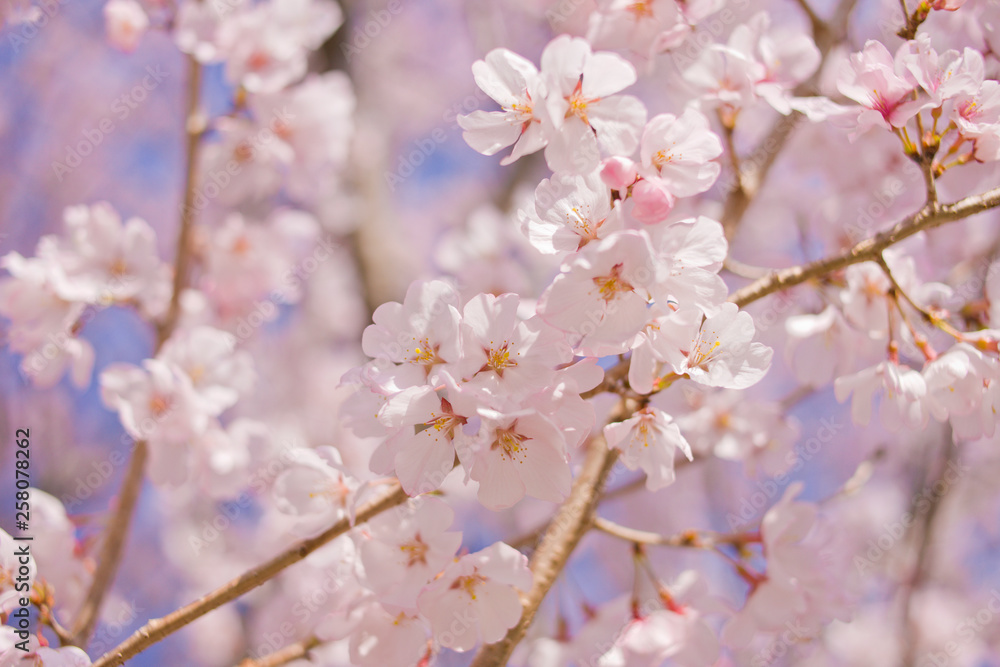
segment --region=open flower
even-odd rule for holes
[[[539,299],[538,314],[553,326],[569,333],[570,340],[582,354],[600,356],[625,352],[634,336],[641,331],[649,318],[648,308],[651,298],[649,291],[656,283],[659,265],[653,254],[648,236],[641,232],[624,231],[613,234],[597,244],[590,244],[569,263]]]
[[[604,434],[609,448],[618,448],[621,452],[622,461],[631,471],[641,467],[647,476],[646,487],[651,492],[669,485],[675,480],[674,463],[675,450],[680,449],[688,459],[693,459],[690,446],[670,416],[655,407],[647,406],[625,421],[608,424],[604,428]]]
[[[637,81],[634,67],[618,55],[607,52],[594,53],[586,40],[563,35],[551,41],[541,55],[541,71],[549,91],[546,102],[552,128],[545,154],[547,163],[553,171],[583,174],[593,172],[598,168],[601,148],[613,155],[627,155],[635,151],[647,114],[644,104],[635,97],[615,94]]]
[[[440,645],[461,652],[470,650],[479,641],[490,643],[498,641],[521,618],[522,608],[516,589],[528,591],[532,584],[532,575],[525,556],[505,543],[499,542],[478,552],[466,555],[447,567],[439,578],[427,586],[418,599],[418,609],[430,622],[434,637]]]
[[[485,155],[492,155],[509,146],[514,145],[512,153],[500,162],[504,165],[512,163],[520,157],[537,151],[547,144],[547,136],[542,124],[546,89],[535,65],[509,50],[500,48],[490,51],[483,60],[474,62],[472,69],[477,85],[501,106],[501,111],[487,112],[480,110],[458,118],[459,125],[464,130],[463,137],[472,148]]]

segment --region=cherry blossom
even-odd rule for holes
[[[324,243],[319,237],[319,224],[311,214],[291,209],[277,210],[263,224],[232,213],[208,233],[206,253],[206,271],[201,280],[201,286],[220,318],[228,323],[260,308],[261,303],[277,308],[273,303],[297,303],[301,297],[300,283],[294,277],[295,264],[315,246],[323,247]],[[236,331],[243,338],[246,332]]]
[[[605,49],[627,49],[644,58],[652,58],[658,54],[680,45],[691,32],[691,27],[685,19],[680,5],[672,0],[655,0],[651,2],[631,2],[627,0],[602,0],[598,5],[598,11],[591,15],[587,38],[595,47]]]
[[[500,164],[509,164],[522,156],[538,151],[547,144],[548,138],[544,129],[546,87],[536,67],[529,61],[505,49],[495,49],[473,65],[473,72],[477,85],[502,107],[502,111],[486,112],[480,110],[458,118],[458,122],[464,131],[463,137],[470,146],[484,155],[492,155],[509,146],[514,145],[513,152],[502,160]]]
[[[358,484],[344,468],[339,454],[335,449],[327,447],[314,449],[296,449],[289,453],[290,466],[276,477],[273,490],[278,510],[297,519],[299,529],[308,534],[317,532],[331,522],[349,514]]]
[[[459,448],[458,453],[471,478],[479,483],[478,498],[485,507],[496,510],[507,508],[517,503],[526,495],[554,502],[562,501],[569,493],[571,481],[569,465],[566,459],[566,444],[563,435],[554,423],[543,415],[531,410],[504,413],[480,408],[479,415],[483,421],[477,436]]]
[[[490,643],[499,640],[521,617],[521,607],[516,590],[526,591],[531,587],[532,579],[526,557],[504,543],[496,543],[483,550],[464,556],[445,568],[441,576],[425,588],[418,600],[418,606],[423,616],[429,620],[435,641],[444,647],[463,652],[472,649],[479,641]]]
[[[748,313],[741,311],[733,304],[726,303],[720,308],[718,314],[707,318],[703,323],[686,351],[686,358],[678,365],[676,372],[687,375],[696,382],[712,386],[740,389],[753,385],[762,378],[770,364],[773,350],[765,345],[752,341],[755,331],[752,319]]]
[[[549,43],[541,56],[541,74],[549,90],[545,104],[553,127],[545,153],[546,160],[552,171],[585,174],[598,169],[600,148],[613,155],[627,155],[634,151],[639,141],[640,128],[645,124],[647,113],[643,103],[633,96],[614,95],[636,81],[635,69],[618,55],[607,52],[593,52],[586,40],[563,35]]]
[[[335,181],[347,162],[356,100],[350,81],[342,72],[332,72],[319,76],[309,76],[295,86],[267,95],[254,96],[249,104],[257,119],[267,119],[267,126],[277,136],[270,142],[285,144],[290,148],[292,157],[283,176],[286,189],[293,198],[305,204],[314,204],[319,201],[325,188]],[[261,133],[261,144],[270,136],[265,133]]]
[[[410,502],[409,511],[401,521],[394,515],[380,517],[367,525],[358,550],[367,582],[383,604],[406,609],[415,609],[417,597],[424,586],[451,562],[461,543],[461,533],[447,530],[452,524],[454,513],[444,502],[432,497],[425,497]]]
[[[0,566],[0,613],[9,614],[16,608],[21,606],[19,602],[20,598],[26,597],[25,593],[19,590],[19,586],[24,585],[24,591],[30,590],[37,573],[37,569],[34,559],[30,554],[24,559],[16,554],[18,546],[11,535],[0,529],[0,544],[4,549],[2,560]],[[17,577],[21,575],[22,565],[26,576],[23,582],[18,582]]]
[[[408,290],[403,303],[392,302],[381,305],[373,316],[373,324],[365,330],[362,343],[365,353],[374,358],[384,358],[407,366],[397,371],[416,380],[419,376],[432,380],[436,368],[459,362],[462,352],[459,299],[453,287],[442,281],[416,282]]]
[[[654,286],[660,269],[655,260],[648,236],[634,231],[623,231],[610,235],[598,244],[588,244],[553,282],[539,300],[538,313],[546,322],[568,333],[571,341],[581,353],[599,355],[613,354],[626,351],[631,338],[641,330],[648,318],[648,305],[651,299],[650,290]]]
[[[13,85],[0,113],[9,155],[0,264],[0,391],[14,438],[3,466],[17,473],[18,534],[32,537],[26,563],[12,534],[0,533],[0,664],[74,666],[159,660],[196,667],[255,663],[426,667],[432,664],[588,665],[945,664],[993,586],[1000,368],[1000,277],[995,261],[1000,194],[989,163],[1000,160],[1000,10],[993,3],[928,0],[893,18],[872,4],[762,6],[719,0],[471,3],[338,3],[334,0],[106,0],[62,17],[50,0],[9,0],[0,12],[13,55],[3,62]],[[960,646],[967,661],[990,662],[988,631]],[[11,627],[26,606],[30,633]],[[46,132],[23,132],[24,119],[37,119]]]
[[[77,336],[79,321],[85,310],[85,304],[67,300],[60,296],[56,286],[66,279],[49,260],[24,257],[14,251],[0,258],[0,264],[10,273],[10,277],[0,280],[0,314],[12,321],[7,334],[10,350],[24,355],[20,368],[37,386],[48,387],[55,385],[68,369],[74,385],[84,387],[89,384],[94,362],[94,350],[89,342]]]
[[[524,320],[518,315],[519,301],[517,295],[509,294],[498,296],[483,294],[467,302],[463,310],[463,321],[466,326],[464,369],[462,376],[474,385],[488,390],[491,395],[517,398],[533,392],[555,380],[554,368],[572,361],[572,352],[563,334],[548,325],[537,316]]]
[[[683,77],[698,93],[699,99],[708,105],[715,106],[723,105],[730,108],[741,108],[749,104],[753,99],[753,86],[758,76],[760,65],[752,60],[748,55],[730,46],[712,43],[700,53],[696,61],[684,70]]]
[[[456,412],[450,401],[439,396],[430,386],[408,387],[393,396],[381,411],[380,417],[390,430],[390,435],[371,456],[372,471],[384,473],[394,472],[408,495],[416,495],[437,489],[453,466],[456,454],[455,441],[464,425],[475,415],[466,410]]]
[[[843,402],[852,394],[851,412],[854,422],[864,426],[870,422],[872,411],[872,400],[876,392],[882,396],[879,411],[881,423],[890,430],[896,430],[904,426],[908,428],[920,428],[926,425],[929,414],[926,403],[927,387],[926,381],[919,372],[892,361],[885,361],[851,375],[838,377],[834,384],[837,400]]]
[[[865,109],[858,114],[857,128],[851,136],[857,136],[874,126],[886,128],[902,127],[918,110],[908,103],[917,83],[912,74],[899,59],[899,52],[895,60],[882,43],[869,39],[862,51],[851,55],[849,65],[845,66],[837,80],[837,87],[840,92],[858,103]]]
[[[226,72],[230,81],[255,92],[274,92],[299,79],[306,73],[306,61],[308,50],[317,48],[344,21],[339,6],[328,0],[294,0],[290,2],[268,2],[251,5],[220,22],[216,36],[219,56],[226,62]]]
[[[747,59],[757,63],[753,84],[754,93],[762,98],[776,110],[786,115],[799,106],[798,100],[792,99],[791,92],[795,86],[809,78],[820,64],[821,54],[810,36],[787,25],[771,26],[771,16],[765,12],[758,12],[747,23],[736,28],[730,38],[728,45],[746,55]]]
[[[364,614],[350,638],[350,660],[352,664],[368,667],[380,667],[388,664],[412,667],[420,664],[428,653],[428,643],[429,629],[426,622],[417,615],[404,612],[392,613],[379,604],[370,604],[366,609]]]
[[[16,641],[13,637],[9,640],[12,647],[4,651],[5,638],[0,638],[0,656],[3,660],[3,664],[13,667],[33,667],[40,665],[47,667],[89,667],[92,663],[90,659],[82,649],[72,646],[53,648],[46,646],[36,646],[25,653],[21,649],[14,647]]]
[[[795,500],[803,488],[800,482],[788,486],[780,501],[763,516],[760,531],[768,561],[767,572],[762,581],[755,584],[744,608],[727,623],[723,631],[723,640],[733,646],[744,646],[756,631],[780,631],[789,628],[788,623],[795,623],[798,638],[811,638],[821,625],[835,618],[847,620],[845,582],[836,579],[843,573],[827,569],[843,567],[843,563],[832,562],[823,556],[824,544],[817,525],[818,508],[813,504]]]
[[[707,119],[698,111],[688,107],[679,118],[669,114],[663,114],[650,119],[643,132],[640,150],[641,158],[644,169],[640,172],[646,180],[659,181],[664,189],[677,197],[688,197],[707,190],[715,181],[720,171],[720,166],[712,160],[722,154],[721,140],[710,130]]]
[[[616,448],[620,450],[623,463],[631,470],[641,468],[646,474],[646,488],[651,491],[670,485],[675,480],[674,463],[674,451],[679,448],[688,459],[693,459],[690,446],[671,417],[656,408],[649,406],[638,411],[626,421],[608,424],[604,428],[604,434],[609,448]]]
[[[533,245],[544,253],[569,252],[578,250],[590,242],[605,238],[609,234],[622,228],[623,224],[620,207],[612,205],[610,193],[596,172],[584,176],[576,175],[556,174],[550,179],[542,180],[535,192],[534,212],[521,212],[522,220],[526,234]]]
[[[190,379],[192,388],[202,402],[207,413],[217,414],[236,403],[240,394],[248,392],[254,380],[252,362],[247,351],[235,351],[236,337],[219,330],[204,325],[179,332],[166,342],[158,355],[158,359],[185,372]]]

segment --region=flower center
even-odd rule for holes
[[[691,354],[689,365],[692,367],[697,367],[702,365],[708,361],[716,350],[721,346],[721,341],[717,340],[710,342],[699,338]]]
[[[652,158],[653,165],[658,171],[661,170],[664,165],[669,163],[675,159],[681,159],[683,155],[679,154],[675,155],[672,151],[668,151],[666,148],[655,153]]]
[[[429,550],[429,546],[421,540],[420,533],[417,533],[412,542],[407,543],[400,545],[400,550],[407,555],[407,566],[412,567],[417,564],[427,565],[426,555]]]
[[[166,397],[157,394],[152,397],[149,402],[149,409],[155,417],[159,417],[166,413],[170,406],[170,402]]]
[[[254,50],[247,61],[247,67],[252,71],[260,71],[270,65],[271,61],[271,57],[266,51],[260,50]]]
[[[253,156],[253,149],[248,141],[241,142],[234,148],[233,153],[234,159],[239,163],[245,163],[250,161]]]
[[[414,363],[426,365],[433,365],[444,361],[437,355],[438,345],[432,346],[427,338],[420,340],[414,350],[414,357],[410,360]]]
[[[487,350],[487,361],[483,370],[493,370],[498,376],[503,377],[504,369],[517,366],[517,362],[510,359],[510,351],[508,347],[509,343],[504,343],[501,347]]]
[[[501,458],[522,463],[526,452],[525,441],[530,439],[514,430],[516,423],[505,429],[498,429],[496,433],[496,439],[489,449],[493,450],[500,449]]]
[[[614,300],[620,293],[634,291],[634,287],[626,280],[621,276],[622,266],[624,266],[620,263],[613,266],[610,273],[606,275],[594,277],[592,280],[597,287],[602,298],[607,302]]]
[[[126,262],[123,259],[119,258],[113,262],[109,268],[111,275],[117,278],[120,278],[128,274],[129,268]]]
[[[449,589],[459,589],[463,590],[469,595],[472,600],[476,600],[476,588],[481,584],[486,582],[486,578],[476,572],[473,575],[461,576],[456,579]]]
[[[331,480],[320,490],[309,493],[309,498],[324,497],[334,504],[344,508],[347,508],[347,500],[351,493],[351,490],[344,481],[343,476],[339,475],[335,480]]]
[[[579,117],[583,122],[589,126],[589,122],[587,116],[587,105],[598,100],[589,100],[584,97],[582,93],[582,77],[577,83],[571,95],[567,99],[569,106],[565,115],[567,119],[573,116]]]
[[[648,2],[635,2],[628,6],[627,10],[635,15],[636,19],[647,18],[652,18],[653,14],[652,8],[650,6]]]

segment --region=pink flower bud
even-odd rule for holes
[[[604,183],[611,188],[617,190],[622,190],[633,184],[637,177],[637,172],[635,163],[628,158],[618,157],[612,157],[604,160],[601,164],[600,171],[600,175]]]
[[[643,224],[655,224],[663,221],[672,209],[676,201],[676,197],[663,188],[659,183],[647,180],[640,180],[632,189],[632,198],[635,203],[631,214]]]

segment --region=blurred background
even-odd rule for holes
[[[337,408],[347,396],[338,386],[342,373],[365,361],[358,342],[375,306],[401,298],[412,279],[452,276],[466,298],[483,291],[536,297],[559,268],[522,239],[516,218],[548,171],[538,153],[505,168],[464,144],[455,117],[495,106],[472,81],[471,64],[495,47],[507,48],[535,62],[554,34],[585,35],[593,0],[423,0],[341,1],[345,23],[309,58],[310,75],[346,71],[357,103],[343,114],[342,140],[345,152],[339,171],[304,196],[287,187],[265,198],[243,197],[235,207],[246,218],[261,220],[290,207],[311,213],[335,251],[304,278],[301,296],[243,342],[257,363],[255,392],[229,415],[259,418],[286,440],[336,446],[351,469],[364,479],[374,442],[354,435],[339,422]],[[131,54],[109,45],[102,0],[51,0],[43,22],[4,25],[0,35],[0,252],[32,256],[42,235],[61,233],[64,207],[108,200],[125,218],[140,217],[155,228],[161,258],[173,257],[183,195],[187,66],[168,29],[172,2],[147,0],[152,24]],[[675,392],[662,404],[673,415],[695,421],[696,449],[709,450],[726,436],[742,443],[765,432],[780,453],[793,451],[802,462],[787,478],[805,481],[804,499],[825,502],[860,471],[866,492],[826,503],[833,534],[860,554],[935,477],[948,434],[936,422],[924,432],[898,435],[851,426],[848,408],[834,401],[832,388],[803,389],[788,370],[783,318],[802,307],[780,295],[753,305],[759,339],[776,348],[774,369],[765,381],[742,394]],[[0,470],[11,470],[13,429],[31,427],[33,486],[65,501],[82,552],[94,543],[124,469],[112,455],[128,456],[131,444],[114,413],[103,406],[95,379],[110,362],[139,363],[154,352],[155,333],[131,308],[111,307],[98,312],[79,334],[95,348],[95,378],[82,390],[64,380],[49,390],[32,387],[19,369],[20,356],[0,346]],[[919,174],[907,181],[893,136],[870,133],[851,146],[839,129],[801,124],[742,223],[730,255],[768,268],[814,259],[844,245],[876,201],[875,227],[916,209],[923,197]],[[257,505],[237,511],[232,530],[198,550],[188,539],[234,506],[232,498],[206,498],[204,489],[166,490],[145,485],[116,588],[91,648],[111,648],[151,617],[161,616],[269,555],[274,528]],[[960,490],[946,495],[933,534],[933,569],[915,598],[924,629],[949,627],[983,602],[968,592],[999,587],[1000,517],[994,488],[1000,466],[994,441],[967,444],[958,455],[973,468]],[[602,505],[602,514],[627,525],[668,534],[690,528],[730,530],[727,519],[758,491],[767,499],[740,519],[754,522],[782,495],[764,461],[738,462],[715,458],[682,468],[677,484],[655,494],[621,492]],[[258,645],[294,604],[294,573],[287,578],[215,613],[129,662],[136,665],[230,665]],[[891,665],[899,656],[897,618],[883,613],[917,551],[902,549],[878,563],[879,576],[852,583],[860,601],[858,620],[831,628],[822,662],[803,647],[786,664]],[[544,608],[538,624],[554,631],[556,606],[575,624],[582,622],[581,600],[595,606],[630,589],[633,570],[628,544],[593,533],[585,541]],[[969,246],[989,247],[996,240],[996,216],[987,215],[931,233],[915,253],[928,280],[971,281],[978,269],[967,261]],[[532,531],[551,513],[552,505],[529,499],[506,513],[492,513],[471,503],[456,506],[469,551]],[[653,113],[678,112],[691,96],[669,56],[649,62],[632,54],[641,78],[633,90]],[[714,593],[738,606],[746,588],[725,564],[701,554],[653,551],[650,555],[668,581],[690,566],[707,573]],[[836,64],[871,37],[889,38],[899,10],[895,1],[861,0],[850,24],[849,42],[830,57]],[[933,16],[928,25],[941,47],[984,46],[992,37],[992,24],[971,11]],[[220,63],[205,66],[199,94],[207,119],[239,115],[237,96]],[[942,180],[942,199],[949,200],[999,183],[995,168],[974,166]],[[1000,621],[950,665],[999,666]],[[777,114],[759,108],[747,111],[736,135],[737,149],[748,155]],[[763,9],[797,26],[809,25],[797,2],[730,3],[741,18]],[[208,236],[235,208],[223,196],[197,213]],[[718,217],[725,191],[721,184],[687,210]],[[226,135],[213,124],[204,139],[203,172]],[[619,466],[608,488],[628,489],[639,476]],[[720,42],[734,26],[698,28]],[[444,652],[440,665],[465,664],[470,657]],[[458,498],[473,496],[456,479],[445,490]],[[249,313],[236,307],[228,322],[234,331]],[[0,505],[11,506],[11,485],[0,484]],[[599,420],[612,406],[609,398],[597,400]],[[723,275],[734,288],[748,281],[733,274]],[[4,510],[0,527],[12,531],[10,512]],[[745,664],[730,656],[722,664]]]

